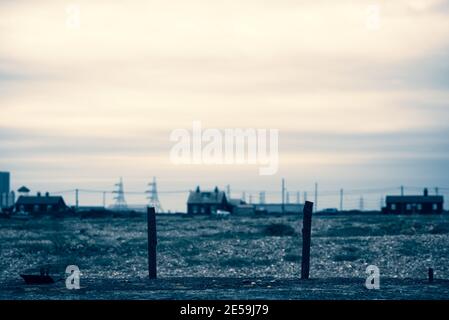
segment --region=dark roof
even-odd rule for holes
[[[20,196],[15,204],[18,205],[64,205],[65,207],[65,203],[63,197],[59,196]]]
[[[444,199],[443,196],[433,196],[413,195],[409,195],[405,196],[387,196],[386,198],[386,202],[389,203],[443,203]]]
[[[198,192],[198,188],[197,191],[190,191],[190,193],[188,199],[188,204],[220,204],[224,201],[227,201],[226,196],[224,192],[217,189],[212,191],[202,191]]]
[[[17,190],[19,191],[17,192],[24,193],[29,193],[30,191],[27,187],[23,186]]]

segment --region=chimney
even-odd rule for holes
[[[427,198],[428,194],[428,190],[426,187],[424,190],[424,196],[426,196]]]

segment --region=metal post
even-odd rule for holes
[[[147,207],[147,220],[148,228],[147,226],[148,236],[148,263],[149,279],[157,279],[157,266],[156,253],[157,241],[156,218],[156,213],[154,207]]]
[[[285,212],[285,180],[283,177],[282,182],[282,214],[286,213]]]
[[[313,207],[314,203],[312,202],[306,201],[303,211],[303,220],[302,239],[303,243],[302,244],[302,256],[301,275],[301,279],[309,279],[310,261],[310,257],[311,235],[311,226]]]
[[[342,189],[340,189],[340,211],[343,211],[343,200],[344,190]]]
[[[78,210],[79,206],[79,189],[74,190],[76,191],[76,210]]]

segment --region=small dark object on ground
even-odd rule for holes
[[[20,276],[23,278],[26,284],[50,284],[55,283],[54,279],[50,276],[49,275],[49,270],[47,269],[42,268],[40,271],[40,275],[21,274]]]

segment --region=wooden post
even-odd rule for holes
[[[303,218],[302,239],[303,243],[302,248],[302,258],[301,275],[301,279],[309,279],[310,261],[310,257],[311,235],[311,225],[313,208],[314,202],[306,201],[304,206],[303,213]]]
[[[157,269],[156,252],[157,242],[156,219],[156,215],[154,207],[147,207],[147,222],[148,228],[147,226],[148,236],[148,261],[149,279],[157,279]]]
[[[428,278],[429,282],[433,282],[434,278],[434,272],[433,268],[429,268],[428,271]]]

